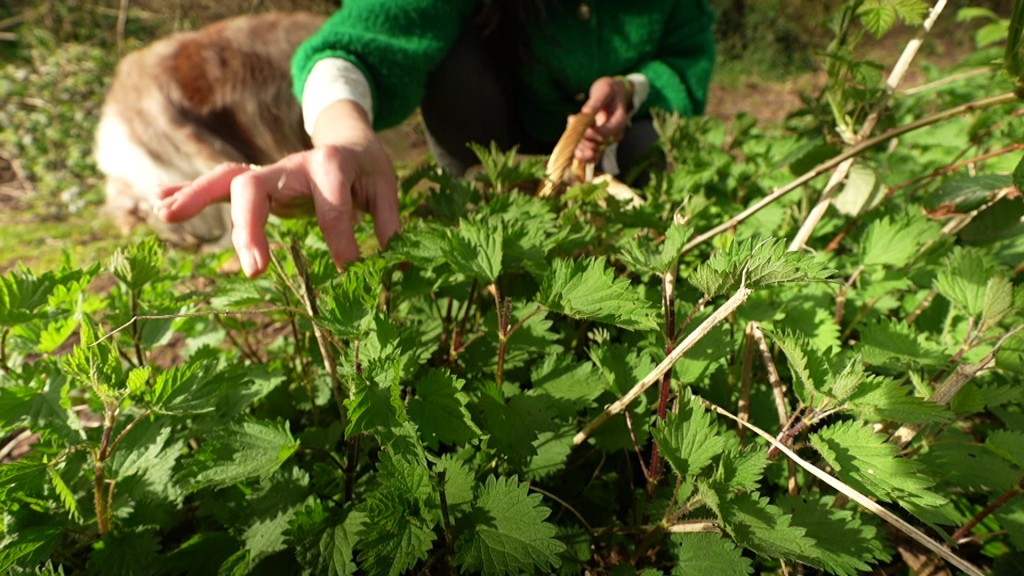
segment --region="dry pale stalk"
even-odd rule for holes
[[[595,119],[593,114],[580,113],[570,117],[566,128],[552,152],[547,163],[545,178],[537,193],[537,197],[546,197],[554,194],[562,183],[566,172],[571,166],[575,149],[582,138],[587,129],[594,125]]]
[[[573,444],[579,445],[586,441],[595,431],[612,417],[624,411],[629,404],[642,394],[651,386],[660,380],[682,357],[690,349],[716,326],[727,318],[749,297],[753,290],[742,285],[733,295],[696,328],[656,367],[621,398],[607,407],[599,416],[587,424],[585,428],[574,437]]]

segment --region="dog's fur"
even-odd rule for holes
[[[230,228],[226,205],[213,205],[191,221],[172,225],[158,220],[152,213],[160,187],[192,180],[224,162],[267,164],[311,145],[303,127],[300,108],[291,90],[290,59],[297,46],[319,28],[325,17],[305,12],[274,12],[226,19],[194,32],[177,33],[126,56],[119,64],[111,87],[106,97],[96,137],[95,158],[105,177],[107,209],[124,231],[146,221],[165,239],[175,243],[192,245],[225,241]]]

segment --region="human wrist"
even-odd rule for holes
[[[351,100],[338,100],[326,106],[318,115],[314,122],[311,137],[314,145],[318,146],[342,143],[350,141],[354,135],[373,134],[372,124],[366,111],[359,103]]]

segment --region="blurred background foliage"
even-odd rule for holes
[[[39,243],[67,237],[67,224],[88,224],[87,235],[105,236],[111,233],[94,215],[102,200],[102,183],[91,157],[93,132],[105,92],[119,56],[173,31],[196,28],[213,20],[247,12],[303,8],[326,13],[338,7],[337,0],[0,0],[0,254],[0,269],[6,268],[23,250],[30,254]],[[709,0],[718,15],[716,30],[720,59],[715,81],[722,88],[712,93],[718,116],[727,118],[737,114],[784,108],[771,99],[786,97],[798,103],[798,92],[821,90],[822,82],[812,79],[824,69],[822,53],[832,37],[826,23],[844,0]],[[787,93],[768,94],[766,101],[752,102],[758,83],[786,81],[799,75],[812,80],[789,87]],[[949,15],[944,15],[943,42],[973,43],[970,29]],[[979,0],[969,4],[990,9],[1008,17],[1013,0]],[[877,49],[899,51],[902,43]],[[61,229],[46,223],[66,225]]]

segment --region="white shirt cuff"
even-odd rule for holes
[[[312,135],[316,120],[320,113],[334,102],[341,100],[351,100],[363,107],[372,125],[373,117],[373,107],[372,94],[368,80],[359,68],[349,61],[339,58],[327,58],[319,61],[312,68],[303,87],[302,100],[302,110],[306,132]]]
[[[632,73],[624,77],[633,84],[633,95],[630,113],[631,118],[645,101],[648,97],[650,92],[650,81],[643,73]],[[616,142],[605,147],[600,163],[602,170],[609,175],[615,176],[619,174],[620,170],[617,161],[618,143]]]
[[[650,80],[643,74],[638,72],[629,74],[625,76],[633,85],[633,98],[631,114],[635,113],[647,99],[650,93]]]

